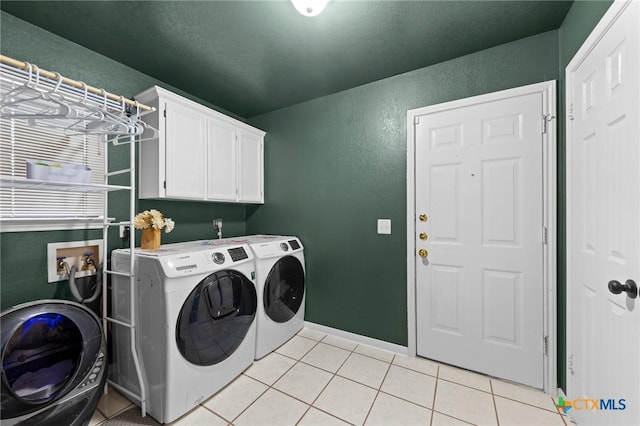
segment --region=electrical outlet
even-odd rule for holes
[[[391,234],[391,219],[378,219],[377,224],[377,233],[380,234]]]
[[[129,225],[121,225],[123,224],[119,225],[119,236],[121,239],[124,238],[129,235],[130,229]]]

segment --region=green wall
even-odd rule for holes
[[[406,122],[407,110],[461,98],[558,78],[558,32],[552,31],[356,88],[248,119],[250,123],[266,131],[265,154],[265,206],[247,209],[247,230],[251,233],[282,233],[298,235],[304,244],[307,263],[307,285],[306,320],[401,345],[407,345],[406,252]],[[376,218],[391,218],[392,234],[379,236],[376,232]]]
[[[130,97],[155,84],[159,85],[187,96],[202,103],[206,103],[137,71],[5,13],[0,14],[0,49],[3,54],[16,59],[33,63],[44,69],[59,72],[68,77]],[[70,298],[66,281],[56,284],[47,284],[46,259],[47,243],[52,242],[81,240],[99,238],[102,231],[90,230],[86,231],[0,232],[0,304],[2,309],[27,301],[48,298]],[[152,208],[157,208],[176,221],[176,228],[171,234],[163,234],[163,243],[168,243],[199,239],[216,238],[211,222],[215,218],[224,218],[224,236],[245,235],[245,206],[234,204],[140,200],[136,211]],[[128,192],[110,193],[110,215],[124,221],[128,214]],[[128,166],[128,147],[111,147],[110,152],[111,170]],[[109,235],[110,249],[122,246],[115,229]],[[129,179],[122,177],[113,184],[123,184]],[[210,107],[229,113],[207,103]]]
[[[559,74],[558,147],[558,226],[559,230],[558,241],[558,340],[558,386],[566,391],[566,308],[566,241],[565,237],[566,221],[565,184],[566,180],[565,169],[566,156],[565,143],[565,134],[566,124],[564,118],[565,104],[565,68],[598,22],[611,5],[612,1],[575,1],[559,29]]]

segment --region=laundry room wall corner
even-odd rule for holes
[[[247,233],[278,233],[298,236],[304,245],[307,268],[307,298],[305,319],[311,322],[400,345],[407,346],[406,199],[406,112],[410,109],[558,78],[558,32],[552,31],[514,42],[255,117],[249,118],[249,123],[266,131],[265,148],[265,206],[247,208]],[[376,233],[376,218],[391,218],[392,235],[380,235]]]

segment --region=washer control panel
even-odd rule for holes
[[[88,377],[79,387],[83,388],[94,383],[98,380],[99,373],[104,369],[105,365],[104,353],[101,350],[92,368]]]
[[[248,259],[248,255],[247,252],[244,247],[235,247],[237,248],[232,248],[228,249],[228,252],[232,260],[235,262],[246,259]]]
[[[225,242],[214,245],[197,241],[185,243],[176,243],[170,254],[162,256],[156,255],[167,277],[172,278],[204,273],[217,270],[224,267],[245,262],[251,262],[253,259],[253,255],[247,244],[229,244]],[[179,254],[180,249],[185,250]]]

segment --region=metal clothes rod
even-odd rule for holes
[[[75,88],[85,90],[85,86],[88,92],[101,96],[106,96],[107,98],[117,102],[122,102],[133,107],[137,107],[142,111],[153,111],[152,107],[142,104],[137,103],[133,100],[125,99],[118,95],[90,86],[78,81],[62,76],[62,82]],[[8,65],[17,68],[27,71],[29,70],[29,64],[24,62],[13,59],[4,55],[0,55],[0,62]],[[53,80],[57,80],[59,74],[42,69],[38,67],[38,71],[40,75]]]

